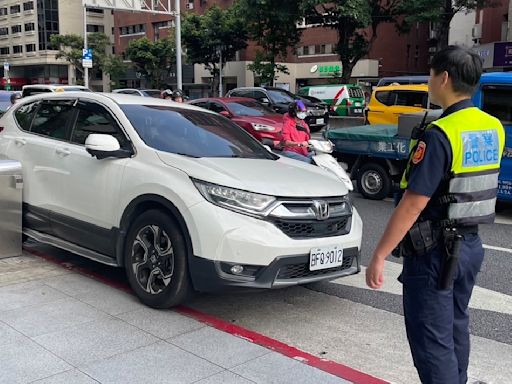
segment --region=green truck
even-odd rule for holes
[[[330,110],[331,114],[341,116],[363,116],[366,105],[364,91],[358,84],[338,84],[336,85],[324,85],[308,86],[301,88],[298,92],[298,96],[314,97],[321,100],[330,105]]]

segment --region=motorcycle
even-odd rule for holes
[[[334,145],[331,141],[325,140],[309,140],[309,149],[314,153],[312,157],[313,164],[332,173],[343,182],[349,191],[353,191],[354,188],[351,179],[345,170],[331,154],[334,150]],[[279,154],[279,150],[277,150],[276,143],[269,139],[263,139],[262,144],[269,150],[278,154]]]

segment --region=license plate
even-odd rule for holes
[[[354,109],[354,113],[362,113],[362,109]]]
[[[361,105],[361,103],[357,102],[356,102],[353,104],[357,107],[360,107]]]
[[[343,248],[339,246],[331,246],[329,247],[315,248],[311,250],[310,255],[310,270],[312,271],[331,268],[338,267],[343,264]]]
[[[316,120],[316,124],[324,124],[324,119],[322,118],[323,119],[318,119]]]

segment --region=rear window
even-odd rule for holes
[[[406,106],[422,108],[427,108],[428,95],[427,92],[403,91],[397,91],[396,94],[397,95],[395,104],[401,106]]]
[[[500,86],[488,86],[483,88],[482,106],[482,110],[499,119],[504,125],[508,125],[512,124],[512,87]]]
[[[122,109],[141,138],[147,145],[157,150],[192,157],[211,157],[234,158],[269,159],[275,160],[277,158],[269,152],[255,139],[239,127],[224,117],[211,113],[170,107],[142,105],[121,105]]]

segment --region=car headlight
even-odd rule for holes
[[[266,210],[276,201],[276,197],[254,193],[197,180],[193,180],[196,187],[206,200],[216,205],[242,213],[251,215],[262,216],[264,215]]]
[[[275,131],[275,127],[268,125],[256,123],[251,123],[251,126],[257,131],[264,131],[271,132]]]

